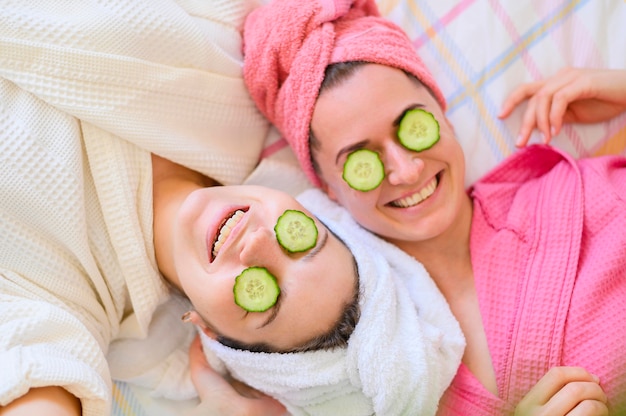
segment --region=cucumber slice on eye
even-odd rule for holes
[[[384,178],[384,165],[377,152],[366,149],[359,149],[349,154],[344,164],[342,177],[348,184],[353,189],[365,192],[372,190],[379,186]]]
[[[265,268],[256,266],[247,268],[239,275],[236,277],[233,289],[235,303],[248,312],[263,312],[269,309],[276,303],[280,290],[276,278]]]
[[[314,220],[302,212],[297,210],[286,210],[278,219],[274,229],[278,241],[281,246],[289,252],[293,253],[306,251],[312,248],[316,245],[318,233],[317,227]]]
[[[440,139],[439,124],[432,114],[422,109],[413,109],[406,112],[401,121],[397,133],[400,143],[408,149],[416,151],[423,151],[433,146]]]

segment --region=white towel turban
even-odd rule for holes
[[[292,415],[424,415],[435,414],[439,399],[453,378],[460,363],[465,343],[463,335],[444,298],[421,264],[398,248],[384,241],[360,227],[343,208],[333,202],[321,191],[312,188],[298,197],[301,203],[342,239],[352,252],[357,262],[360,282],[360,302],[361,316],[346,348],[295,353],[262,353],[237,350],[225,346],[203,335],[202,342],[209,361],[216,366],[216,357],[234,377],[280,400]]]

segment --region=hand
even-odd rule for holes
[[[222,376],[210,367],[203,353],[200,339],[197,335],[190,347],[190,368],[192,380],[200,397],[200,404],[189,412],[186,416],[204,416],[208,415],[215,416],[282,416],[287,414],[284,406],[274,399],[257,391],[242,383],[232,379],[228,381]]]
[[[608,416],[607,398],[599,383],[598,378],[580,367],[552,367],[539,381],[518,404],[515,410],[515,416],[542,416],[546,415],[555,416],[561,415],[576,416]]]
[[[522,84],[514,90],[504,102],[499,118],[505,118],[523,101],[528,99],[528,105],[523,117],[519,135],[516,144],[519,147],[525,146],[533,129],[537,128],[543,133],[545,143],[549,142],[551,138],[559,133],[564,122],[569,123],[592,123],[608,120],[626,110],[626,70],[565,68],[559,71],[556,75],[539,81]]]

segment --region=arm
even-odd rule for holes
[[[539,381],[518,404],[515,410],[515,416],[569,415],[592,416],[608,416],[607,398],[602,389],[596,376],[579,367],[553,367]]]
[[[626,70],[596,69],[565,68],[559,71],[556,75],[539,81],[523,84],[516,88],[504,102],[499,117],[504,118],[509,116],[513,110],[524,100],[528,100],[528,104],[523,116],[521,127],[516,146],[526,146],[533,128],[539,129],[544,137],[544,142],[549,142],[551,138],[559,133],[564,122],[575,123],[594,123],[611,119],[626,110]]]
[[[0,416],[27,416],[34,415],[65,416],[74,416],[81,415],[81,405],[79,400],[65,389],[56,386],[52,387],[35,388],[30,390],[23,396],[15,400],[6,406],[0,408]]]
[[[191,376],[200,398],[200,404],[185,416],[217,415],[231,416],[279,416],[286,415],[286,409],[276,400],[257,391],[237,381],[231,381],[232,385],[208,365],[203,353],[199,337],[197,335],[190,347],[190,356]]]

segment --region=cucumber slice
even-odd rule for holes
[[[302,212],[297,210],[286,210],[278,219],[274,229],[279,244],[289,252],[293,253],[306,251],[314,247],[317,241],[318,231],[314,220]]]
[[[439,128],[439,124],[432,114],[422,109],[413,109],[406,112],[401,121],[398,130],[398,136],[400,143],[408,149],[416,151],[423,151],[433,146],[440,139]]]
[[[236,277],[233,289],[235,303],[248,312],[263,312],[270,308],[276,303],[280,290],[276,279],[266,268],[254,266],[247,268],[240,274]]]
[[[349,154],[344,164],[342,177],[348,184],[353,189],[365,192],[372,190],[379,186],[385,176],[383,163],[379,156],[376,152],[366,149],[359,149]]]

